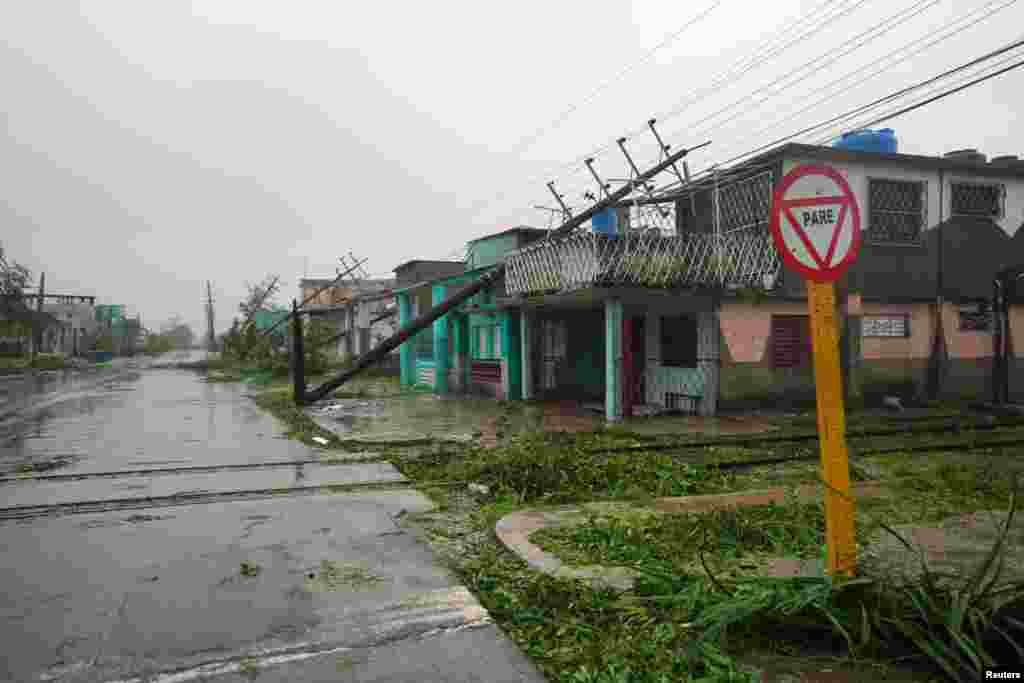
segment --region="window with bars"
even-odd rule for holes
[[[870,178],[869,183],[868,201],[869,207],[869,222],[866,241],[879,244],[920,245],[925,222],[925,204],[926,182]]]
[[[787,368],[810,364],[812,352],[808,316],[800,315],[772,315],[771,322],[772,357],[773,366],[777,368]]]
[[[718,191],[719,217],[722,231],[726,233],[736,230],[749,229],[759,229],[767,232],[772,195],[772,172],[766,172],[722,186]]]
[[[962,182],[951,184],[951,212],[955,215],[994,218],[1001,218],[1004,214],[1004,185],[992,183],[987,184]]]
[[[909,315],[892,315],[890,316],[865,316],[862,320],[862,337],[899,338],[906,338],[910,336]]]
[[[991,332],[994,327],[994,319],[990,307],[984,304],[969,306],[962,306],[959,310],[959,331],[964,332]]]

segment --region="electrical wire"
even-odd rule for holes
[[[512,154],[520,154],[528,149],[541,138],[565,122],[568,118],[582,107],[593,101],[609,88],[619,82],[628,75],[653,59],[656,54],[676,41],[690,28],[706,18],[721,5],[724,0],[716,0],[710,6],[687,21],[681,26],[664,37],[661,42],[646,51],[641,57],[618,72],[611,78],[601,83],[580,101],[573,103],[557,116],[549,123],[539,128],[516,144],[512,150]],[[475,211],[478,203],[470,207],[470,211]]]
[[[835,124],[862,114],[936,83],[940,80],[959,73],[971,67],[1020,47],[1024,45],[1024,39],[1018,39],[994,51],[914,85],[894,92],[884,97],[827,120],[733,157],[717,165],[727,165],[743,160],[812,132],[827,129]],[[874,114],[859,122],[858,128],[870,127],[888,121],[1020,67],[1024,65],[1024,59],[1001,69],[996,68],[1018,58],[1018,54],[984,68],[992,72],[980,76],[971,73],[960,80],[961,84],[934,95],[924,93],[917,102],[888,112],[880,116]],[[671,190],[679,184],[677,180],[659,189],[660,194]],[[698,175],[702,177],[705,185],[707,181],[706,176],[712,171],[713,167],[701,171]],[[834,133],[819,140],[823,142],[834,138]],[[694,183],[691,187],[699,187],[700,183]],[[847,128],[844,124],[840,129]]]
[[[941,80],[947,79],[952,75],[959,73],[1024,44],[1024,41],[1018,41],[920,83],[898,91],[841,115],[784,137],[715,165],[713,168],[755,155],[759,152],[814,131],[819,131],[823,128],[852,118],[918,91]],[[1004,69],[975,79],[961,86],[932,97],[925,94],[924,99],[900,110],[890,112],[879,118],[863,123],[859,127],[867,127],[902,115],[967,88],[990,79],[1019,67],[1022,63],[1018,63]],[[985,6],[971,11],[954,20],[953,25],[962,22],[978,12],[984,12],[988,10],[986,14],[957,29],[948,31],[941,36],[928,42],[920,48],[903,56],[899,61],[904,61],[954,36],[975,25],[981,21],[1015,3],[1017,0],[1012,0],[992,9],[988,9],[997,3],[992,2]],[[842,82],[884,61],[895,54],[906,51],[930,36],[925,36],[908,45],[895,50],[863,67],[840,78],[832,81],[821,88],[816,93]],[[933,2],[926,6],[926,2],[920,2],[901,12],[901,14],[917,10],[908,16],[904,16],[900,23],[907,20],[934,4]],[[761,132],[776,127],[805,111],[811,107],[806,107],[785,118],[758,132]],[[679,185],[678,181],[674,181],[663,188],[658,189],[659,194]],[[873,31],[885,26],[891,19],[861,34],[861,36],[868,35]],[[879,74],[879,70],[857,81],[856,86]],[[765,86],[746,98],[747,99],[770,86]],[[851,43],[857,38],[846,41],[842,47]],[[830,63],[835,62],[842,54],[832,59]],[[827,65],[823,65],[816,69],[812,73],[820,70]],[[887,32],[893,27],[889,26],[881,32]],[[772,85],[777,84],[781,79],[777,79]],[[696,175],[705,175],[704,171]],[[1005,63],[1010,60],[1004,60],[1000,64]],[[730,117],[726,122],[736,118]],[[728,107],[721,111],[728,111]],[[831,135],[824,140],[831,139]],[[707,173],[713,169],[706,169]],[[736,106],[737,102],[729,107]]]
[[[811,76],[830,66],[843,57],[863,47],[938,4],[941,0],[920,0],[915,4],[883,20],[869,29],[848,40],[836,48],[813,58],[784,75],[761,87],[744,97],[690,124],[690,126],[697,126],[721,114],[738,108],[762,92],[772,91],[771,95],[759,104],[779,95]],[[788,85],[775,89],[779,84],[790,80]],[[849,49],[842,51],[846,46],[852,44]],[[696,133],[699,138],[703,133]],[[838,54],[831,55],[838,50]]]
[[[724,72],[714,77],[713,84],[704,88],[702,92],[715,89],[721,82],[738,79],[738,75],[733,72],[739,68],[744,75],[770,58],[777,56],[799,41],[793,40],[780,47],[772,47],[772,43],[777,41],[779,36],[813,18],[815,22],[810,29],[800,35],[804,37],[826,23],[863,5],[867,0],[859,0],[851,6],[840,6],[837,15],[822,14],[822,9],[835,4],[840,0],[826,0],[791,22],[789,26],[780,27],[773,30],[771,39],[763,41],[752,50],[752,54],[740,58]],[[610,143],[596,148],[572,161],[550,167],[543,172],[526,181],[523,185],[532,185],[546,177],[556,174],[560,174],[570,167],[577,166],[589,157],[595,157],[612,146]],[[484,210],[506,197],[508,193],[503,190],[492,200],[487,202],[478,210],[479,202],[470,208],[475,212],[474,219]],[[628,137],[632,137],[644,129],[629,132]]]
[[[700,124],[717,115],[738,107],[758,94],[786,80],[792,81],[768,97],[761,100],[757,106],[761,106],[767,101],[793,86],[803,79],[820,71],[847,54],[867,44],[937,4],[938,0],[923,0],[893,15],[851,39],[802,65],[788,74],[696,122]],[[942,37],[934,39],[916,51],[904,56],[901,62],[973,26],[979,22],[1015,3],[1017,0],[1012,0],[990,10],[997,2],[991,2],[980,8],[967,12],[953,21],[952,25],[965,21],[978,12],[989,12],[960,28],[946,32]],[[859,73],[929,38],[930,33],[908,45],[897,49],[859,69],[812,92],[811,96]],[[807,110],[809,106],[761,131],[769,130]],[[697,138],[718,137],[711,134],[711,127],[693,135]],[[742,110],[715,125],[720,125],[749,112]],[[858,81],[855,85],[859,85],[882,71],[880,70]],[[852,47],[837,55],[829,57],[852,43]],[[800,72],[809,67],[813,67],[809,73],[804,74]]]
[[[963,32],[1017,2],[1017,0],[1004,0],[999,7],[991,7],[1000,3],[994,0],[985,6],[971,11],[954,20],[950,25],[950,30],[913,51],[854,82],[844,86],[844,95],[894,66],[922,53],[931,48]],[[804,96],[804,98],[814,96],[844,82],[874,66],[881,64],[893,56],[927,40],[932,34],[927,34],[908,45],[894,50],[866,65],[826,84]],[[744,139],[755,138],[770,130],[772,130],[833,98],[834,94],[827,94],[767,126],[761,128]],[[967,20],[973,15],[988,9],[987,13],[960,27],[952,28],[957,24]],[[707,137],[709,132],[696,133],[696,137]],[[745,112],[741,112],[726,120],[733,120]]]

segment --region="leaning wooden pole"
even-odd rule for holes
[[[293,392],[296,405],[304,405],[306,400],[305,357],[303,339],[303,326],[297,303],[293,298],[292,337],[292,351],[291,358],[293,381]]]
[[[310,404],[325,398],[336,389],[367,368],[379,363],[392,351],[436,320],[463,303],[488,286],[504,274],[506,264],[502,263],[482,274],[480,278],[445,301],[427,311],[375,348],[359,357],[351,368],[305,394],[305,403]],[[706,142],[697,147],[679,150],[629,183],[609,194],[602,200],[568,220],[552,232],[552,238],[567,234],[598,214],[631,194],[636,185],[645,182],[669,168],[691,151],[710,144]]]

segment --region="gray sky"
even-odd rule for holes
[[[338,2],[6,2],[0,8],[0,78],[5,126],[0,140],[0,237],[9,256],[46,275],[48,291],[94,294],[103,302],[128,304],[153,328],[178,313],[201,333],[205,280],[213,280],[220,330],[235,316],[245,283],[278,272],[286,282],[282,303],[297,295],[298,277],[331,275],[341,253],[366,257],[369,272],[384,275],[405,259],[450,257],[467,239],[522,223],[546,227],[546,216],[529,207],[552,202],[543,183],[553,177],[577,209],[592,182],[577,159],[663,113],[660,129],[676,147],[713,139],[715,145],[690,160],[696,170],[936,73],[1020,36],[1024,3],[1018,3],[854,89],[837,94],[775,129],[758,132],[815,100],[808,95],[831,81],[925,35],[938,35],[954,18],[992,3],[981,0],[775,0],[723,0],[705,17],[657,52],[650,50],[714,3],[564,1],[342,3]],[[1021,110],[1024,73],[1017,71],[893,122],[903,152],[932,154],[973,146],[990,155],[1024,153],[1015,112]],[[760,44],[798,35],[792,22],[815,8],[822,19],[849,10],[741,77],[721,77]],[[922,13],[812,75],[798,68],[907,7]],[[618,151],[597,156],[596,166],[605,176],[624,177]],[[641,166],[655,160],[648,133],[630,141]],[[761,98],[720,114],[716,112],[780,78]],[[520,144],[538,130],[546,130],[532,145]]]

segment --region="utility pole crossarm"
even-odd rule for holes
[[[367,259],[363,259],[345,271],[341,273],[333,280],[329,283],[319,288],[301,302],[297,306],[289,315],[279,320],[261,334],[264,336],[268,335],[281,324],[290,320],[295,315],[301,313],[304,306],[325,291],[334,286],[345,277],[365,263]]]

